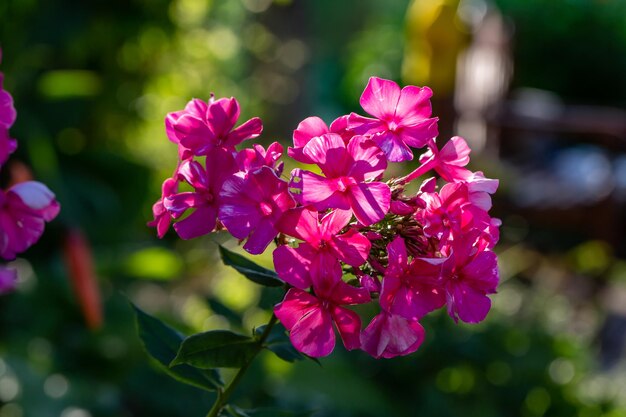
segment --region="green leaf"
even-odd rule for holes
[[[240,408],[233,405],[226,405],[225,409],[231,417],[250,417],[250,415],[245,411]]]
[[[174,366],[180,364],[186,364],[203,369],[209,369],[218,367],[237,368],[241,367],[246,363],[257,353],[259,346],[257,341],[249,337],[237,334],[224,330],[215,330],[193,335],[185,339],[181,345],[177,354],[169,366]]]
[[[294,348],[287,334],[285,329],[281,324],[277,323],[272,329],[263,346],[275,354],[280,358],[288,362],[293,362],[304,359],[305,356]],[[255,329],[255,333],[258,337],[265,331],[266,324]]]
[[[220,245],[219,248],[222,259],[224,264],[232,267],[250,280],[261,285],[272,287],[282,286],[284,283],[280,280],[275,272],[260,266],[242,256],[227,249]]]
[[[214,391],[224,384],[219,374],[215,369],[202,370],[186,365],[173,369],[169,367],[170,362],[174,359],[179,348],[184,339],[183,335],[161,321],[154,317],[149,315],[131,303],[136,315],[136,319],[139,335],[144,345],[146,351],[165,372],[174,378],[182,382],[210,391]]]

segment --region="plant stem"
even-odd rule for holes
[[[257,349],[250,359],[239,369],[234,377],[223,391],[219,390],[216,401],[206,417],[217,417],[222,409],[225,407],[229,398],[239,383],[250,366],[254,359],[263,348],[263,346],[277,320],[277,318],[273,313],[272,316],[258,340]]]

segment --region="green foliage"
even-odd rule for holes
[[[175,358],[171,361],[170,366],[175,369],[176,365],[184,364],[188,364],[201,369],[210,369],[219,367],[234,368],[240,368],[246,364],[259,350],[259,345],[257,341],[249,337],[237,334],[224,330],[216,330],[193,335],[185,339],[180,346]]]
[[[260,266],[242,256],[227,249],[220,245],[219,250],[224,264],[232,267],[250,280],[261,285],[273,287],[282,286],[284,283],[280,280],[275,272]]]
[[[176,353],[183,342],[183,336],[179,333],[161,321],[145,313],[137,307],[133,305],[136,316],[139,335],[148,354],[155,359],[162,369],[177,380],[197,387],[212,391],[217,389],[223,384],[218,372],[212,368],[207,371],[196,369],[190,366],[186,365],[170,367],[170,363],[176,361],[177,355]]]
[[[269,335],[264,343],[264,347],[273,352],[278,357],[288,362],[294,362],[303,359],[305,356],[296,350],[293,346],[286,332],[286,330],[281,324],[276,324],[271,330]],[[265,325],[255,328],[255,333],[258,337],[265,331],[266,327]]]

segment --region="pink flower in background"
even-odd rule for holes
[[[302,192],[298,198],[303,205],[315,207],[319,212],[331,208],[343,210],[352,210],[358,221],[364,225],[370,225],[381,220],[388,211],[390,206],[391,193],[388,184],[372,181],[379,178],[383,173],[387,165],[385,158],[380,149],[371,141],[361,136],[355,136],[347,146],[339,135],[333,133],[314,138],[303,148],[303,153],[320,167],[325,177],[308,171],[298,171],[290,185]]]
[[[182,162],[178,170],[178,176],[183,179],[194,188],[194,191],[171,194],[163,199],[163,205],[167,209],[174,219],[178,219],[190,209],[194,209],[193,213],[182,220],[175,223],[174,228],[182,239],[191,239],[211,232],[215,228],[220,201],[220,191],[226,179],[236,171],[234,158],[232,153],[220,148],[212,150],[206,159],[205,168],[197,161],[187,160]]]
[[[0,72],[0,166],[5,163],[9,155],[15,151],[17,147],[17,142],[9,136],[9,130],[15,121],[16,117],[16,111],[13,105],[13,100],[11,95],[7,91],[3,89],[3,74]]]
[[[156,202],[155,202],[152,208],[154,219],[146,224],[150,227],[156,227],[158,236],[159,238],[163,238],[169,228],[172,218],[164,203],[165,199],[177,193],[178,191],[178,181],[173,178],[167,178],[162,185],[162,197]]]
[[[327,356],[334,349],[335,341],[334,325],[338,330],[346,349],[350,350],[360,348],[360,337],[361,321],[358,314],[342,306],[367,303],[371,300],[367,289],[352,287],[341,280],[342,272],[339,265],[331,263],[312,266],[311,274],[316,296],[297,288],[291,288],[287,293],[284,300],[275,307],[274,311],[276,315],[290,333],[290,339],[294,347],[301,352],[313,357]]]
[[[239,104],[235,98],[223,98],[216,100],[212,98],[207,102],[197,99],[191,100],[186,106],[184,110],[168,114],[165,121],[167,134],[170,140],[179,145],[179,156],[183,159],[187,159],[193,156],[207,155],[212,149],[221,147],[231,150],[244,140],[258,137],[262,130],[262,121],[257,117],[249,120],[234,129],[240,114]]]
[[[263,167],[245,176],[238,174],[232,176],[226,180],[221,192],[221,204],[218,215],[220,220],[232,235],[239,239],[247,238],[244,249],[253,254],[261,254],[278,234],[276,225],[286,210],[295,206],[295,202],[287,191],[288,184],[276,176],[275,172],[270,167]]]
[[[44,225],[56,217],[60,209],[54,195],[44,184],[34,181],[28,181],[14,185],[7,192],[0,191],[0,257],[9,260],[14,259],[17,254],[22,252],[38,241],[44,230]]]
[[[267,166],[271,168],[280,176],[283,170],[284,164],[279,161],[283,153],[283,146],[277,142],[274,142],[265,150],[261,144],[253,144],[253,149],[245,148],[238,152],[236,158],[236,162],[239,170],[247,173],[263,166]]]
[[[0,265],[0,295],[5,294],[14,290],[16,285],[17,279],[17,271],[12,268],[8,268]]]
[[[405,318],[382,311],[370,323],[361,334],[361,348],[370,355],[376,358],[391,358],[399,356],[407,355],[417,350],[424,340],[425,333],[423,328],[417,320],[409,320]]]
[[[294,147],[288,147],[288,155],[295,160],[304,163],[311,164],[316,163],[303,153],[303,149],[311,139],[330,133],[340,134],[346,145],[354,135],[354,132],[348,130],[348,116],[344,116],[340,117],[331,123],[329,128],[323,120],[318,117],[314,116],[305,119],[301,122],[293,133],[293,139]]]
[[[375,118],[368,118],[352,113],[349,119],[348,127],[356,133],[370,135],[383,151],[390,162],[399,162],[413,159],[413,154],[409,147],[420,148],[426,146],[429,141],[437,136],[437,118],[430,118],[432,111],[430,101],[433,92],[427,87],[406,86],[402,90],[394,81],[371,77],[360,99],[361,107]]]

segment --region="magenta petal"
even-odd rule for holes
[[[17,279],[17,271],[12,268],[7,268],[3,266],[0,266],[0,295],[5,294],[14,290],[16,285]]]
[[[250,139],[258,137],[262,133],[263,127],[261,119],[257,117],[254,117],[241,125],[228,134],[227,138],[224,142],[224,146],[229,148],[234,147],[239,144],[246,139]]]
[[[346,174],[347,153],[345,144],[342,138],[337,134],[330,133],[322,136],[311,139],[303,149],[303,154],[319,166],[324,174],[330,178],[335,178]]]
[[[395,113],[396,118],[401,120],[403,125],[409,125],[417,123],[425,119],[430,117],[432,112],[430,100],[432,96],[432,90],[428,87],[405,86],[401,91]]]
[[[473,288],[462,282],[452,285],[448,292],[448,314],[456,321],[459,319],[467,323],[478,323],[484,320],[490,309],[491,305],[491,300],[482,292]]]
[[[274,223],[270,218],[264,216],[259,222],[249,236],[243,247],[245,250],[251,254],[262,254],[268,246],[278,234],[278,230],[275,228]]]
[[[413,154],[409,147],[404,143],[397,133],[386,131],[376,135],[372,138],[384,153],[390,162],[399,162],[411,160],[413,159]]]
[[[215,136],[224,139],[235,125],[239,116],[240,112],[239,104],[235,98],[222,98],[215,101],[209,105],[207,115],[207,122]]]
[[[42,216],[45,221],[50,221],[56,217],[59,212],[60,207],[56,200],[53,192],[48,187],[41,183],[36,181],[27,181],[14,185],[7,193],[13,193],[19,197],[26,206],[35,211]]]
[[[362,349],[375,358],[390,358],[403,355],[407,355],[417,350],[424,339],[424,328],[416,321],[410,320],[383,312],[376,316],[362,333],[361,338]]]
[[[0,126],[0,166],[6,162],[10,154],[11,154],[16,150],[17,146],[17,141],[9,136],[8,131],[6,128]]]
[[[471,151],[465,140],[461,137],[455,136],[448,141],[439,152],[439,160],[448,164],[459,166],[464,166],[468,164],[470,160],[469,155]]]
[[[425,146],[434,138],[438,135],[438,118],[433,118],[431,119],[427,119],[417,124],[409,126],[403,126],[399,132],[400,140],[409,146],[416,148],[421,148]]]
[[[338,275],[339,278],[332,287],[330,291],[324,291],[320,288],[318,292],[320,296],[324,296],[325,298],[330,300],[334,303],[340,305],[348,305],[363,304],[371,301],[370,293],[366,289],[350,285],[341,280],[341,269],[337,268],[340,272]]]
[[[355,229],[350,229],[349,231],[341,235],[336,236],[329,242],[335,255],[342,261],[347,264],[356,267],[358,267],[366,261],[371,248],[371,242],[363,235]]]
[[[301,185],[302,191],[300,198],[303,205],[313,205],[319,210],[324,210],[331,208],[347,209],[350,207],[348,202],[341,194],[337,192],[338,188],[335,182],[317,174],[307,171],[301,171]]]
[[[464,281],[470,281],[472,286],[473,287],[491,293],[495,292],[498,280],[497,257],[495,253],[490,251],[485,251],[476,255],[468,264],[463,267],[461,271]]]
[[[301,122],[299,124],[293,133],[293,139],[294,147],[301,148],[305,146],[312,138],[324,135],[324,134],[329,133],[329,129],[321,118],[313,116],[305,119]]]
[[[332,324],[332,318],[330,313],[320,306],[317,308],[312,309],[299,320],[292,328],[290,334],[290,340],[296,349],[312,357],[321,357],[329,355],[333,350],[335,343],[335,336]]]
[[[303,240],[316,247],[321,243],[321,237],[320,228],[318,222],[318,212],[307,208],[299,207],[285,212],[277,224],[277,229],[281,232],[293,237]]]
[[[317,298],[306,292],[295,288],[292,288],[287,291],[283,301],[274,307],[274,313],[287,330],[290,331],[301,318],[309,313],[314,309],[319,308],[319,301]]]
[[[361,183],[349,188],[349,195],[350,205],[358,221],[365,226],[376,223],[384,218],[390,207],[391,193],[388,185],[380,182],[374,182],[370,183]]]
[[[387,245],[388,259],[388,270],[392,270],[401,271],[407,266],[408,260],[408,255],[405,242],[403,238],[398,235],[394,240]]]
[[[316,256],[315,251],[307,243],[302,243],[298,248],[294,248],[284,245],[280,246],[274,250],[273,255],[274,266],[277,274],[284,281],[293,286],[304,290],[308,288],[312,285],[310,275],[310,267],[312,259]]]
[[[189,184],[195,188],[208,189],[208,185],[209,187],[206,171],[202,165],[196,161],[188,161],[190,160],[182,162],[178,170],[178,174],[184,178]]]
[[[398,84],[392,81],[375,77],[371,77],[360,98],[360,103],[362,107],[367,113],[380,119],[385,119],[393,117],[401,94]]]
[[[348,210],[334,210],[327,214],[322,218],[320,228],[320,232],[324,239],[328,239],[334,236],[342,230],[349,222],[352,218],[352,211]]]
[[[359,315],[352,311],[338,306],[331,307],[332,318],[339,332],[344,345],[347,350],[352,350],[360,348],[360,339],[361,321]]]
[[[194,212],[184,219],[174,224],[174,228],[179,236],[183,239],[186,240],[198,237],[212,232],[216,224],[217,209],[212,206],[204,206],[196,209]]]
[[[7,91],[3,89],[2,84],[2,78],[0,78],[0,126],[8,129],[12,126],[15,121],[17,114],[13,104],[13,100],[11,95]]]
[[[352,156],[353,162],[347,175],[352,177],[359,181],[369,180],[374,179],[382,175],[387,167],[387,161],[384,154],[378,146],[372,141],[362,136],[355,136],[348,145],[348,153]]]

